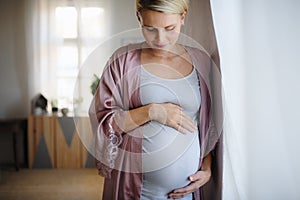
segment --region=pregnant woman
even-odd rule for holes
[[[211,60],[205,53],[197,49],[177,43],[181,27],[184,22],[188,9],[188,0],[136,0],[137,17],[142,29],[145,42],[125,46],[118,49],[112,56],[103,72],[99,85],[90,109],[90,117],[95,134],[95,153],[99,174],[105,176],[103,200],[134,199],[156,200],[172,198],[177,199],[203,199],[202,186],[208,182],[213,174],[212,166],[215,154],[214,150],[219,138],[221,131],[213,120],[217,117],[214,111],[215,103],[212,99],[217,91],[212,92],[210,80],[213,76],[211,70]],[[215,193],[220,192],[215,189]]]

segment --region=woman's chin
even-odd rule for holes
[[[152,47],[151,45],[152,49],[158,52],[166,52],[171,50],[171,49],[170,45],[152,45]]]

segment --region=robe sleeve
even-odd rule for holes
[[[222,94],[222,78],[220,69],[211,59],[210,66],[210,70],[209,76],[212,107],[211,105],[210,125],[208,131],[208,135],[206,145],[206,154],[211,153],[212,157],[212,164],[211,168],[212,174],[211,178],[209,182],[203,186],[202,191],[202,199],[211,199],[218,200],[222,199],[223,165],[223,117]]]
[[[126,113],[123,106],[122,82],[122,78],[124,62],[124,53],[119,53],[122,51],[118,51],[113,54],[109,61],[108,61],[100,79],[99,85],[90,106],[89,113],[90,120],[93,133],[94,143],[94,154],[98,171],[100,175],[110,179],[111,173],[114,168],[119,147],[122,141],[122,125],[115,122],[123,120],[116,120],[117,118],[121,119]]]
[[[208,135],[206,145],[206,156],[210,152],[212,156],[212,164],[211,168],[212,174],[211,178],[209,182],[203,186],[202,191],[202,199],[209,199],[218,200],[222,199],[222,193],[223,171],[223,117],[222,94],[222,80],[220,68],[214,63],[211,58],[210,66],[210,70],[209,76],[212,107],[211,105],[210,125],[208,131]]]

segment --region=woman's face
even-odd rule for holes
[[[178,14],[168,14],[160,12],[149,10],[145,10],[140,13],[140,21],[142,28],[142,32],[145,39],[150,48],[162,50],[167,50],[171,48],[175,44],[178,39],[181,28],[181,26],[184,22],[185,14],[182,15]]]

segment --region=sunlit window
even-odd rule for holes
[[[56,24],[57,30],[62,37],[65,38],[76,38],[77,36],[77,23],[78,25],[77,18],[77,12],[75,8],[76,7],[57,7],[55,11],[56,19]]]
[[[81,11],[81,17],[82,29],[82,33],[83,37],[95,38],[99,37],[103,37],[105,33],[104,18],[104,9],[102,8],[95,8],[91,7],[93,8],[82,8]]]
[[[55,36],[55,55],[50,59],[54,59],[56,70],[55,74],[56,80],[56,92],[55,92],[59,107],[67,107],[72,110],[73,92],[80,66],[95,47],[107,34],[107,25],[105,19],[105,13],[106,15],[105,8],[97,5],[93,6],[89,4],[88,6],[68,5],[66,6],[58,5],[54,7],[54,18]],[[85,79],[80,81],[86,81]],[[89,92],[88,90],[83,92]]]

